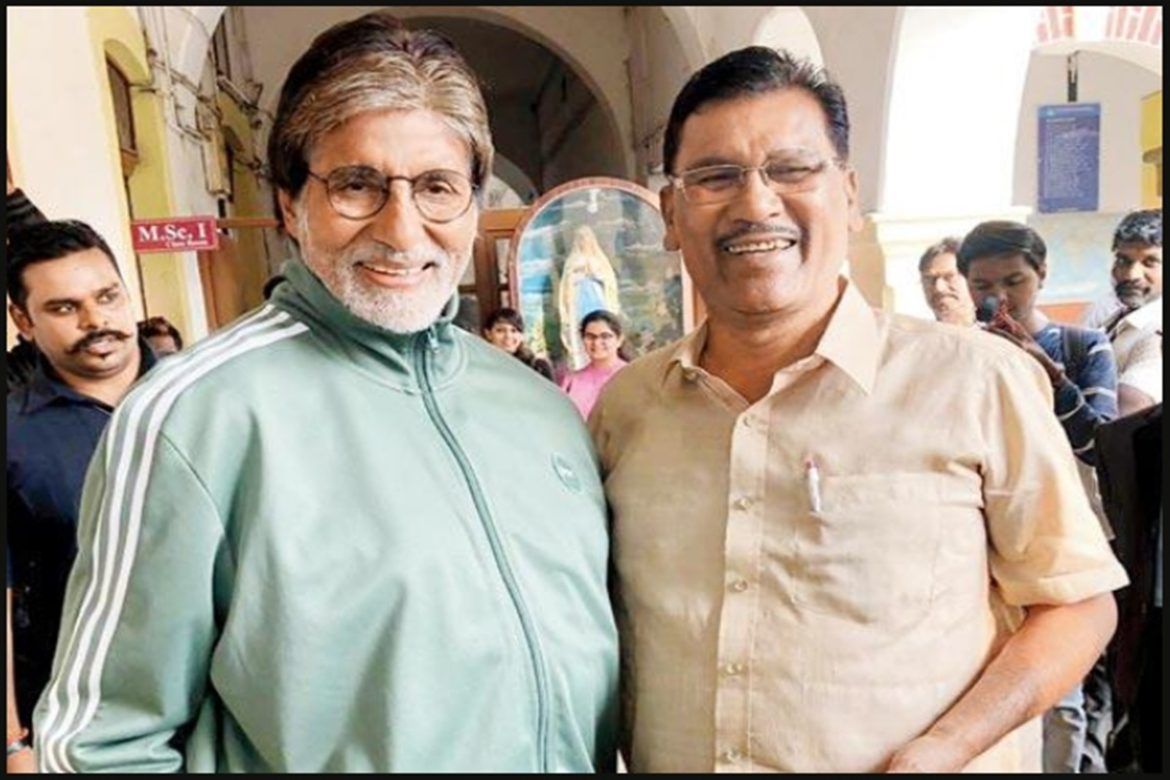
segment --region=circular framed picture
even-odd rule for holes
[[[581,318],[601,308],[617,315],[623,324],[626,355],[630,360],[682,337],[684,330],[684,274],[679,253],[663,249],[664,225],[654,193],[631,182],[605,177],[592,177],[562,184],[541,197],[518,226],[508,259],[511,297],[526,322],[532,351],[549,359],[558,375],[582,368],[588,363],[580,333]]]

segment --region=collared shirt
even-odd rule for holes
[[[112,410],[106,403],[79,393],[59,379],[41,356],[29,382],[9,393],[7,400],[7,530],[8,586],[14,589],[13,625],[18,691],[26,695],[18,696],[22,715],[28,714],[47,679],[56,641],[66,583],[76,552],[77,521],[85,472]],[[140,340],[143,373],[156,362],[148,346]]]
[[[1127,384],[1143,392],[1157,402],[1162,402],[1162,299],[1159,298],[1127,314],[1109,330],[1118,366],[1119,384]]]
[[[1086,501],[1069,446],[1052,410],[1052,388],[1038,363],[1010,344],[980,331],[874,312],[848,283],[814,354],[777,372],[768,396],[753,404],[699,366],[706,328],[629,366],[610,382],[591,418],[612,512],[617,615],[622,633],[624,740],[631,771],[873,771],[946,712],[974,682],[1029,604],[1071,603],[1120,587],[1127,581]],[[1039,770],[1039,732],[1034,721],[1008,735],[968,766],[981,771]]]

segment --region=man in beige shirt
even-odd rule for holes
[[[1086,502],[1067,441],[1051,412],[1051,388],[1039,367],[1012,345],[985,333],[875,312],[840,274],[851,230],[859,224],[856,172],[848,165],[848,123],[843,95],[821,70],[768,49],[753,47],[726,55],[693,76],[675,102],[666,134],[664,161],[673,182],[661,192],[668,249],[679,249],[708,309],[708,322],[690,336],[627,367],[612,380],[591,418],[612,510],[617,614],[622,632],[625,754],[631,771],[990,771],[1039,770],[1039,733],[1035,719],[1086,673],[1114,628],[1113,590],[1127,582]]]

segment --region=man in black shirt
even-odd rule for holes
[[[45,221],[24,226],[9,238],[7,276],[9,313],[24,338],[38,347],[37,365],[28,383],[7,395],[7,531],[8,583],[12,597],[10,662],[12,667],[19,721],[26,724],[50,672],[66,582],[76,551],[76,524],[85,471],[112,411],[138,377],[153,364],[153,354],[139,341],[130,300],[112,253],[105,241],[90,227],[78,221]],[[9,751],[25,752],[19,726],[9,719]]]

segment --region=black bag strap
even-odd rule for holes
[[[1087,360],[1090,347],[1090,337],[1094,331],[1073,326],[1061,326],[1062,346],[1066,375],[1075,383]]]

